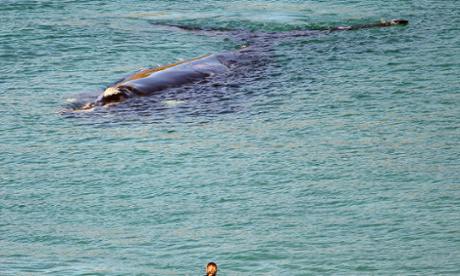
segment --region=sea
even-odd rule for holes
[[[197,1],[99,0],[0,0],[0,275],[204,275],[207,262],[216,262],[222,275],[460,275],[460,3],[456,0],[349,0],[275,0]],[[110,83],[138,70],[250,46],[251,41],[235,40],[228,32],[278,33],[299,30],[321,30],[338,26],[372,23],[399,17],[410,21],[407,26],[336,32],[318,32],[311,35],[278,40],[251,64],[224,77],[86,112],[75,112],[69,109],[74,103],[101,93]],[[206,33],[189,29],[222,30]],[[165,25],[190,26],[186,30]]]

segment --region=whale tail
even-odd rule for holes
[[[359,24],[347,26],[339,26],[327,29],[327,31],[337,31],[354,30],[376,28],[388,27],[400,25],[400,26],[404,26],[409,24],[409,21],[405,19],[392,19],[387,21],[383,20],[379,22],[368,24]]]
[[[409,21],[405,19],[392,19],[391,22],[393,25],[408,25],[409,23]]]

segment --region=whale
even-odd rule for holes
[[[127,100],[134,97],[143,97],[157,94],[169,88],[178,87],[203,81],[232,70],[241,60],[245,60],[248,56],[261,51],[274,40],[278,40],[291,37],[308,36],[320,33],[329,33],[339,31],[345,31],[381,27],[387,27],[408,24],[408,20],[402,19],[393,19],[388,21],[381,21],[376,23],[345,26],[340,26],[323,30],[301,30],[277,33],[251,32],[246,32],[243,40],[247,41],[249,39],[253,42],[251,46],[244,45],[238,50],[215,54],[209,54],[189,60],[182,61],[162,66],[140,70],[110,85],[97,97],[95,101],[84,104],[80,109],[83,110],[90,110],[98,106],[107,107]],[[173,25],[162,24],[165,26],[193,32],[214,34],[217,32],[221,34],[222,30],[214,30],[194,28],[187,26]],[[236,31],[227,31],[233,33]]]
[[[96,105],[105,105],[122,101],[135,96],[148,96],[171,87],[175,87],[191,83],[209,78],[217,74],[221,74],[230,70],[232,57],[236,57],[234,53],[227,53],[207,55],[197,58],[156,68],[146,69],[140,71],[107,88],[96,100]]]

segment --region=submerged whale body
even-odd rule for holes
[[[308,30],[274,33],[245,33],[249,35],[243,40],[247,41],[248,38],[254,42],[250,47],[243,47],[239,50],[225,53],[207,55],[194,59],[149,69],[145,69],[126,77],[110,86],[93,102],[87,103],[80,110],[89,110],[97,106],[109,106],[123,101],[129,98],[137,96],[150,96],[172,87],[177,87],[205,80],[217,74],[221,74],[227,72],[233,68],[234,64],[237,64],[251,53],[263,51],[272,41],[291,37],[308,36],[319,33],[370,28],[379,27],[385,27],[397,25],[407,25],[409,21],[402,19],[394,19],[389,21],[382,21],[377,23],[360,25],[346,26],[342,26],[320,31],[314,31]],[[175,25],[167,25],[167,26],[190,31],[204,32],[212,34],[213,30],[206,30]]]

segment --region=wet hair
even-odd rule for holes
[[[206,267],[206,276],[216,276],[217,274],[217,264],[213,262],[209,262]]]

